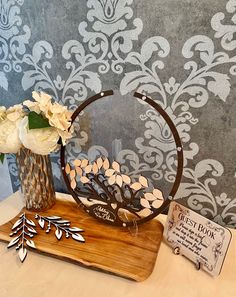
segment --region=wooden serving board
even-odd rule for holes
[[[162,224],[156,220],[152,220],[138,227],[138,233],[135,237],[135,231],[131,232],[125,228],[113,227],[99,222],[87,214],[79,208],[78,204],[68,201],[57,200],[56,204],[49,210],[38,214],[45,216],[55,215],[71,221],[71,226],[75,226],[84,229],[83,237],[85,238],[85,243],[81,243],[72,239],[66,239],[64,235],[60,242],[56,238],[53,230],[48,234],[37,225],[36,229],[38,233],[33,239],[37,249],[31,251],[34,251],[77,264],[94,269],[114,274],[137,281],[143,281],[152,273],[162,238],[163,230]],[[0,227],[0,241],[10,242],[9,234],[13,225],[17,218],[15,218]],[[34,218],[35,213],[22,209],[27,215],[31,219],[37,222]]]

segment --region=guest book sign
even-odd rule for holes
[[[171,202],[164,232],[164,236],[173,249],[178,249],[180,253],[188,258],[195,263],[199,263],[202,269],[203,269],[213,276],[220,274],[223,264],[231,239],[231,232],[227,229],[209,220],[189,209],[175,202]]]

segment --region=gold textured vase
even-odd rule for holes
[[[45,210],[51,208],[54,204],[56,199],[55,194],[51,164],[49,156],[44,156],[32,153],[31,151],[23,147],[17,155],[17,160],[19,172],[19,176],[21,184],[21,188],[24,198],[26,207],[28,210],[39,211]]]

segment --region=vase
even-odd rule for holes
[[[35,211],[39,211],[46,210],[50,208],[54,205],[56,200],[53,179],[51,164],[50,160],[49,155],[45,156],[36,154],[25,148],[22,148],[17,154],[17,160],[20,180],[21,184],[21,189],[24,199],[26,209]]]

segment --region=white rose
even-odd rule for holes
[[[42,155],[47,155],[54,151],[58,148],[58,145],[59,135],[57,131],[58,130],[53,127],[44,128],[38,129],[33,129],[29,130],[28,125],[28,117],[24,117],[21,121],[19,128],[19,136],[21,141],[23,145],[34,153]]]
[[[18,133],[18,127],[21,120],[22,119],[19,119],[16,121],[15,122],[8,119],[8,118],[4,119],[6,120],[0,121],[0,152],[3,153],[16,153],[20,150],[21,146],[21,144]]]

